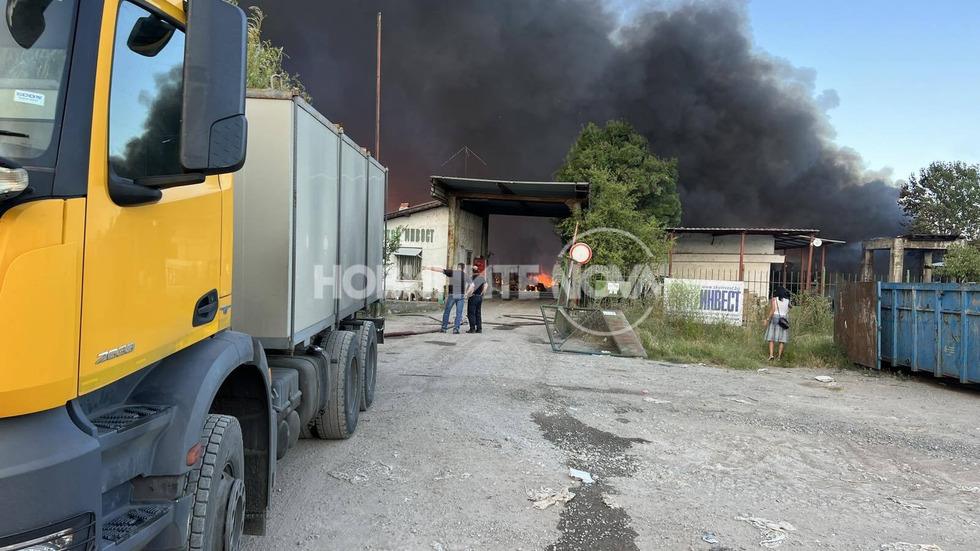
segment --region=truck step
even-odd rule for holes
[[[144,505],[131,508],[122,514],[103,524],[102,529],[103,549],[110,547],[119,549],[122,544],[135,536],[140,535],[139,539],[143,544],[158,533],[167,522],[157,522],[171,515],[172,505]]]
[[[146,422],[159,415],[163,414],[173,407],[165,405],[134,405],[132,406],[127,406],[111,411],[91,420],[92,423],[101,430],[110,431],[123,432]]]

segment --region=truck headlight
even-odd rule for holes
[[[28,187],[29,180],[27,171],[19,165],[5,160],[0,160],[0,201],[14,197],[18,195]],[[6,551],[5,548],[0,548],[0,551]]]
[[[71,520],[16,536],[5,538],[0,538],[0,551],[60,551],[88,549],[94,535],[94,522],[91,514],[86,514]]]

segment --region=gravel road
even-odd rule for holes
[[[494,301],[484,305],[486,324],[483,335],[428,334],[390,340],[381,347],[376,405],[362,416],[355,436],[346,442],[301,441],[280,464],[266,538],[246,538],[245,550],[316,549],[640,549],[644,550],[845,549],[943,551],[980,549],[977,508],[980,503],[980,392],[955,384],[864,370],[836,371],[778,367],[749,371],[551,352],[543,326],[504,313],[536,314],[537,304]],[[438,328],[432,319],[418,315],[390,318],[389,332]],[[527,496],[565,490],[576,495],[570,502],[538,510]],[[569,467],[589,472],[596,482],[587,485],[569,476]],[[832,375],[836,383],[818,383],[817,375]]]

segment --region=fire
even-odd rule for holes
[[[549,288],[554,285],[552,278],[547,274],[542,272],[542,273],[532,276],[536,281]]]

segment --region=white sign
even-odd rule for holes
[[[740,281],[695,280],[666,278],[664,288],[668,311],[686,310],[708,323],[723,322],[741,326],[744,306],[745,283]]]
[[[589,262],[592,256],[592,249],[585,243],[580,242],[573,245],[569,251],[569,255],[572,260],[580,264],[584,264]]]
[[[39,93],[20,90],[15,90],[14,95],[14,101],[16,102],[25,103],[33,105],[42,106],[45,104],[45,95]]]

